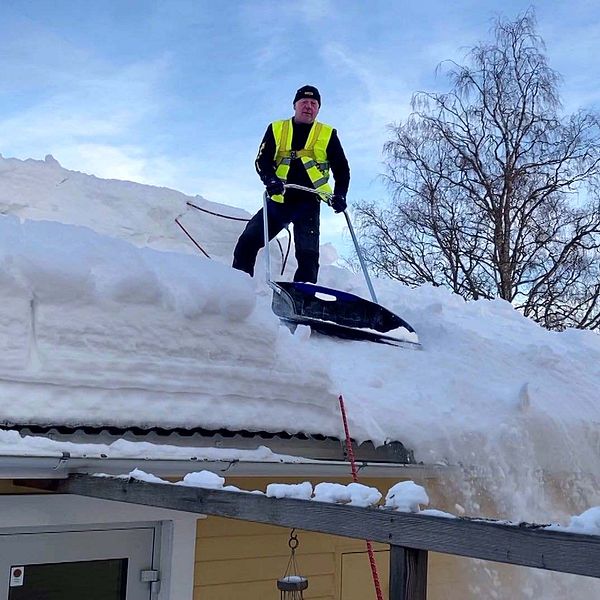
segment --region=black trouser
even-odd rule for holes
[[[267,212],[269,240],[273,239],[284,227],[290,223],[294,225],[293,229],[295,249],[295,254],[298,266],[294,276],[294,281],[298,281],[316,283],[319,269],[319,244],[320,202],[313,196],[308,198],[288,199],[282,204],[268,199],[267,206]],[[237,242],[234,252],[233,267],[253,276],[255,263],[258,251],[264,246],[264,231],[263,208],[249,221]]]

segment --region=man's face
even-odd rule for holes
[[[312,124],[315,120],[319,111],[319,104],[316,99],[306,98],[302,98],[294,104],[295,115],[294,116],[295,121],[299,123]]]

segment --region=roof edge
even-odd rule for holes
[[[203,470],[209,470],[226,477],[351,477],[350,463],[343,461],[324,461],[276,462],[232,460],[204,460],[113,458],[86,458],[72,457],[65,452],[62,456],[0,456],[0,479],[63,479],[73,473],[121,475],[129,473],[137,468],[161,477],[182,477],[187,473]],[[375,462],[359,462],[358,466],[360,476],[388,478],[436,477],[450,468],[438,465],[381,463]]]

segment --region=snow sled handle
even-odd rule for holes
[[[366,265],[349,215],[346,208],[343,213],[350,232],[361,267],[372,301],[377,304],[378,302]],[[297,189],[315,194],[320,198],[325,197],[328,204],[333,194],[326,192],[318,192],[314,189],[299,185],[293,184],[286,184],[285,187]]]
[[[263,198],[263,211],[264,237],[266,256],[266,281],[273,291],[272,308],[273,312],[292,328],[298,325],[308,325],[314,330],[327,335],[358,340],[366,340],[400,346],[419,347],[418,338],[413,328],[404,320],[387,309],[379,305],[347,210],[343,211],[351,234],[364,276],[372,298],[372,302],[349,293],[309,283],[295,282],[272,281],[268,234],[268,195],[265,191]],[[328,201],[332,195],[294,184],[286,184],[285,188],[294,188],[321,196],[326,195]]]

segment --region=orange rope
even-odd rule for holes
[[[343,396],[340,393],[339,398],[340,408],[342,416],[347,452],[351,464],[352,478],[355,483],[358,482],[358,473],[356,467],[355,459],[350,436]],[[380,583],[378,572],[371,541],[366,540],[367,549],[377,600],[383,600],[383,596]]]

